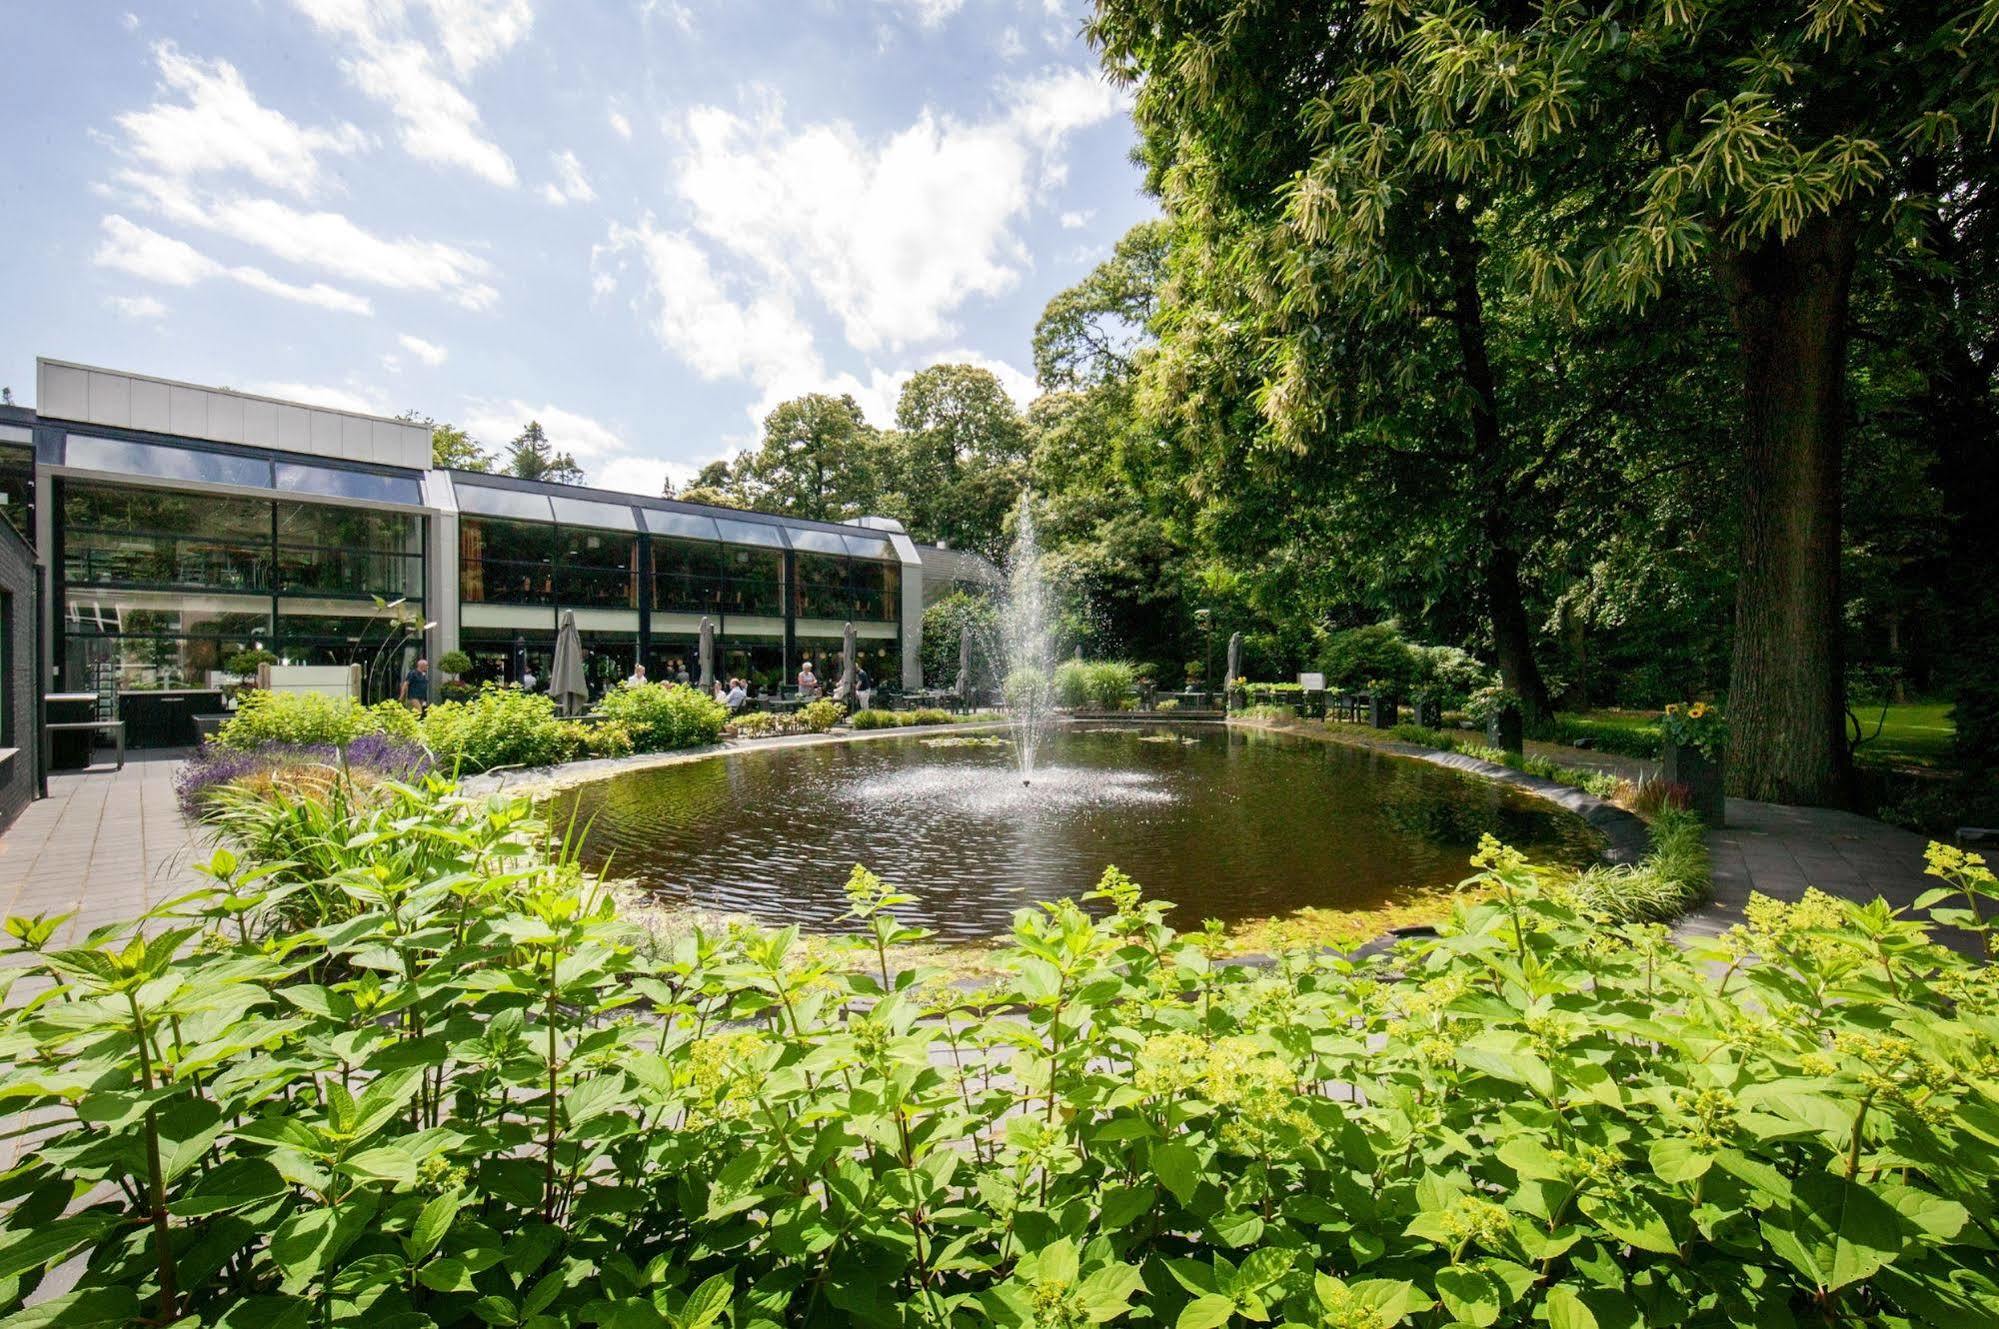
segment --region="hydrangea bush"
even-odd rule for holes
[[[654,1326],[1299,1326],[1984,1325],[1999,1317],[1999,981],[1881,904],[1754,902],[1744,925],[1689,952],[1654,925],[1608,926],[1495,843],[1442,934],[1372,958],[1296,951],[1265,967],[1225,963],[1113,869],[1086,900],[1020,910],[994,982],[968,990],[899,959],[923,934],[896,919],[905,897],[857,868],[847,942],[747,927],[660,942],[629,926],[520,801],[467,801],[434,783],[328,807],[275,857],[223,849],[205,866],[215,887],[142,920],[59,941],[56,919],[13,919],[0,1089],[29,1143],[0,1184],[0,1312],[19,1324]],[[1940,854],[1934,906],[1978,934],[1998,894],[1982,862]],[[75,1258],[74,1284],[38,1302],[51,1271]]]

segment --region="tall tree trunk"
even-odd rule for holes
[[[1467,217],[1452,199],[1444,201],[1442,222],[1451,263],[1451,315],[1459,345],[1462,368],[1471,399],[1471,428],[1482,492],[1481,527],[1485,543],[1482,553],[1481,582],[1491,623],[1498,666],[1504,685],[1520,697],[1525,721],[1534,726],[1552,714],[1545,683],[1533,654],[1533,634],[1520,573],[1520,556],[1509,510],[1511,473],[1499,411],[1496,377],[1491,365],[1478,274],[1480,248]]]
[[[1722,253],[1716,266],[1742,349],[1745,399],[1742,546],[1730,688],[1729,792],[1735,796],[1787,803],[1838,804],[1848,793],[1840,612],[1841,476],[1848,301],[1859,225],[1851,211],[1812,218],[1790,239]]]

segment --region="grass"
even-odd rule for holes
[[[1879,766],[1910,766],[1931,769],[1950,765],[1954,754],[1955,729],[1950,717],[1951,702],[1920,702],[1888,706],[1884,723],[1880,704],[1857,704],[1852,708],[1862,724],[1865,741],[1856,751],[1856,760],[1863,764]],[[1878,738],[1872,737],[1877,721],[1883,724]]]

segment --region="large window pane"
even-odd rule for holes
[[[273,576],[271,538],[272,504],[268,501],[182,491],[73,482],[63,485],[64,577],[69,584],[175,587],[247,591],[270,588]]]
[[[264,459],[161,444],[145,443],[71,434],[66,439],[65,462],[70,467],[147,476],[184,481],[228,484],[269,489],[272,483],[271,463]]]
[[[778,616],[783,613],[784,591],[783,553],[776,549],[723,545],[720,552],[722,573],[719,589],[719,605],[724,614]]]
[[[286,591],[365,598],[377,596],[392,600],[423,595],[422,526],[418,516],[376,510],[297,503],[278,504],[280,588]]]
[[[557,574],[558,600],[566,605],[637,607],[637,536],[613,531],[562,527]]]
[[[396,476],[279,461],[276,465],[276,486],[281,491],[310,493],[369,501],[421,505],[423,498],[420,480],[409,476]]]
[[[843,555],[838,557],[801,552],[794,557],[797,580],[796,613],[801,617],[846,619],[851,612],[847,560]]]
[[[64,684],[76,688],[94,688],[105,671],[121,690],[217,686],[232,679],[221,672],[223,662],[237,651],[271,644],[268,601],[239,600],[228,597],[164,596],[112,592],[96,595],[86,592],[65,594]]]
[[[460,521],[460,557],[461,599],[467,603],[549,604],[553,602],[553,572],[557,530],[553,527],[521,522],[465,517]]]
[[[654,537],[651,541],[655,608],[674,612],[707,613],[716,611],[720,607],[721,547],[713,543]]]
[[[63,517],[67,527],[218,538],[270,539],[273,506],[269,500],[221,496],[188,491],[71,481],[64,483]]]

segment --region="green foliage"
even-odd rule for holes
[[[1999,981],[1879,904],[1752,899],[1744,925],[1683,952],[1656,925],[1620,924],[1491,840],[1441,934],[1366,960],[1302,949],[1255,967],[1218,961],[1213,933],[1180,934],[1123,874],[1107,870],[1087,913],[1071,902],[1020,910],[988,986],[968,991],[897,959],[925,935],[896,917],[907,896],[856,867],[844,942],[745,927],[658,944],[627,925],[518,800],[465,801],[438,786],[335,809],[283,836],[232,825],[238,844],[203,865],[215,888],[59,948],[52,918],[8,920],[21,954],[0,1032],[0,1092],[38,1134],[0,1192],[0,1313],[17,1312],[54,1269],[80,1257],[73,1284],[21,1323],[660,1325],[1180,1326],[1616,1325],[1985,1324],[1999,1309],[1991,1262]],[[1940,910],[1989,916],[1999,891],[1981,865],[1937,851]]]
[[[1138,679],[1138,668],[1129,661],[1089,661],[1070,659],[1059,664],[1052,677],[1052,693],[1056,704],[1063,707],[1114,710],[1126,708]]]
[[[697,687],[680,684],[646,683],[622,684],[609,690],[598,706],[605,719],[624,726],[636,751],[653,752],[717,743],[730,716],[727,707]]]
[[[1640,863],[1593,867],[1558,887],[1587,910],[1618,922],[1670,921],[1706,900],[1711,883],[1704,822],[1691,812],[1669,808],[1659,811],[1648,827],[1652,850]]]
[[[751,712],[737,716],[728,723],[725,731],[732,737],[751,739],[769,737],[800,731],[793,722],[793,717],[769,712]]]
[[[270,651],[259,648],[237,651],[228,656],[223,665],[225,671],[247,681],[255,677],[262,666],[278,663],[278,657]]]
[[[1689,705],[1673,703],[1667,705],[1660,721],[1660,732],[1664,742],[1697,750],[1711,759],[1724,748],[1727,738],[1727,721],[1718,706],[1697,700]]]
[[[380,734],[396,740],[420,743],[426,738],[414,711],[391,699],[365,707],[351,698],[312,693],[287,693],[253,691],[243,695],[235,715],[221,727],[212,741],[226,747],[245,750],[275,743],[302,746],[345,745],[366,734]]]
[[[829,731],[846,717],[847,711],[844,704],[828,698],[818,698],[799,708],[794,717],[802,729],[809,733],[823,733]]]
[[[473,667],[473,661],[469,654],[461,650],[453,650],[444,653],[437,662],[438,668],[444,673],[456,676],[470,671]]]
[[[1398,688],[1406,687],[1418,678],[1419,657],[1394,625],[1385,623],[1348,629],[1328,634],[1318,652],[1318,669],[1325,674],[1329,686],[1358,690],[1380,680]]]
[[[969,627],[971,635],[972,686],[982,686],[992,679],[996,664],[989,658],[989,643],[996,640],[999,624],[998,606],[991,596],[958,589],[925,608],[922,623],[921,657],[923,676],[932,687],[955,688],[960,665],[962,632]]]
[[[1573,744],[1585,738],[1596,750],[1646,760],[1659,756],[1661,737],[1656,717],[1594,715],[1590,716],[1559,715],[1555,718],[1548,735],[1551,742]]]
[[[467,701],[444,701],[427,710],[422,724],[424,738],[436,755],[441,769],[477,772],[504,766],[541,767],[575,758],[583,743],[583,725],[558,719],[553,700],[546,695],[489,684]]]
[[[956,723],[957,717],[937,707],[900,712],[877,709],[863,710],[852,715],[848,721],[850,728],[864,730],[900,727],[941,725]]]

